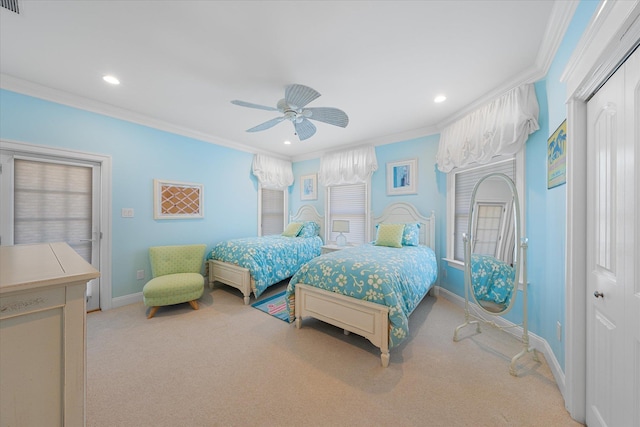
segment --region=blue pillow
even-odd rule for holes
[[[320,227],[316,222],[310,221],[306,221],[303,225],[298,234],[299,237],[314,237],[318,235],[319,235]]]
[[[402,246],[419,246],[419,233],[420,223],[412,223],[410,224],[405,224],[402,239]]]

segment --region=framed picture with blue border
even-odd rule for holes
[[[566,183],[566,150],[567,124],[565,119],[552,135],[549,137],[547,147],[547,154],[548,160],[547,164],[548,168],[548,189],[550,189]]]
[[[301,193],[300,200],[317,200],[317,174],[311,174],[309,175],[302,175],[300,179],[300,189]]]
[[[396,195],[417,194],[417,184],[418,174],[417,159],[406,160],[387,163],[387,195]]]

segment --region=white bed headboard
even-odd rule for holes
[[[325,243],[324,217],[319,214],[315,208],[311,205],[302,205],[299,209],[295,215],[291,215],[289,222],[300,221],[315,221],[320,226],[320,230],[319,235]]]
[[[383,222],[390,223],[420,223],[420,244],[426,245],[435,250],[435,212],[431,210],[431,215],[427,217],[422,216],[414,206],[408,203],[398,202],[387,206],[379,217],[374,217],[372,223],[372,237],[375,238],[376,234],[376,225]]]

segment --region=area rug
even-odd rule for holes
[[[287,304],[285,299],[285,295],[286,291],[282,292],[265,299],[259,301],[252,304],[252,307],[256,308],[272,316],[289,323],[289,314],[287,308]]]

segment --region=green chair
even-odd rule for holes
[[[202,295],[204,291],[204,278],[201,273],[206,247],[203,243],[196,245],[168,246],[150,247],[149,253],[153,278],[146,283],[143,289],[143,298],[145,306],[151,307],[148,315],[149,319],[153,317],[160,306],[172,305],[187,302],[191,305],[194,310],[198,309],[197,301]]]

